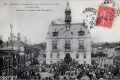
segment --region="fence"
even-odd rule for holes
[[[0,80],[17,80],[17,76],[0,76]]]

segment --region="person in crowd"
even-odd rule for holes
[[[65,64],[67,63],[63,61],[65,60],[61,61],[61,62],[48,65],[49,64],[41,64],[41,66],[39,67],[33,67],[36,69],[28,70],[29,71],[20,70],[18,74],[18,77],[22,79],[29,79],[27,78],[31,79],[29,78],[44,80],[60,80],[64,79],[62,80],[74,80],[83,78],[83,76],[87,76],[92,80],[98,80],[107,79],[105,78],[109,79],[116,78],[120,76],[119,69],[118,67],[106,64],[105,63],[104,68],[100,67],[103,65],[101,64],[99,64],[94,61],[93,61],[91,65],[85,64],[80,64],[74,60],[73,60],[69,63]],[[46,72],[50,73],[55,75],[54,76],[50,76],[42,79],[40,74],[42,72]],[[38,69],[40,73],[38,73],[37,74]],[[62,78],[63,79],[59,79],[62,77],[59,76],[63,76]],[[75,75],[75,77],[71,77],[73,76]]]

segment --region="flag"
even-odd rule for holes
[[[10,22],[10,28],[13,28],[13,26]]]
[[[65,23],[63,19],[61,18],[58,19],[58,21],[62,22],[60,23]]]

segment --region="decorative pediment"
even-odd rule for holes
[[[58,33],[55,28],[55,31],[54,31],[52,36],[56,37],[57,35],[58,37]]]
[[[78,30],[78,35],[81,36],[85,35],[84,34],[84,31],[82,31],[81,27],[79,32]]]

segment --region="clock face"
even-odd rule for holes
[[[69,18],[69,15],[66,15],[67,18]]]

